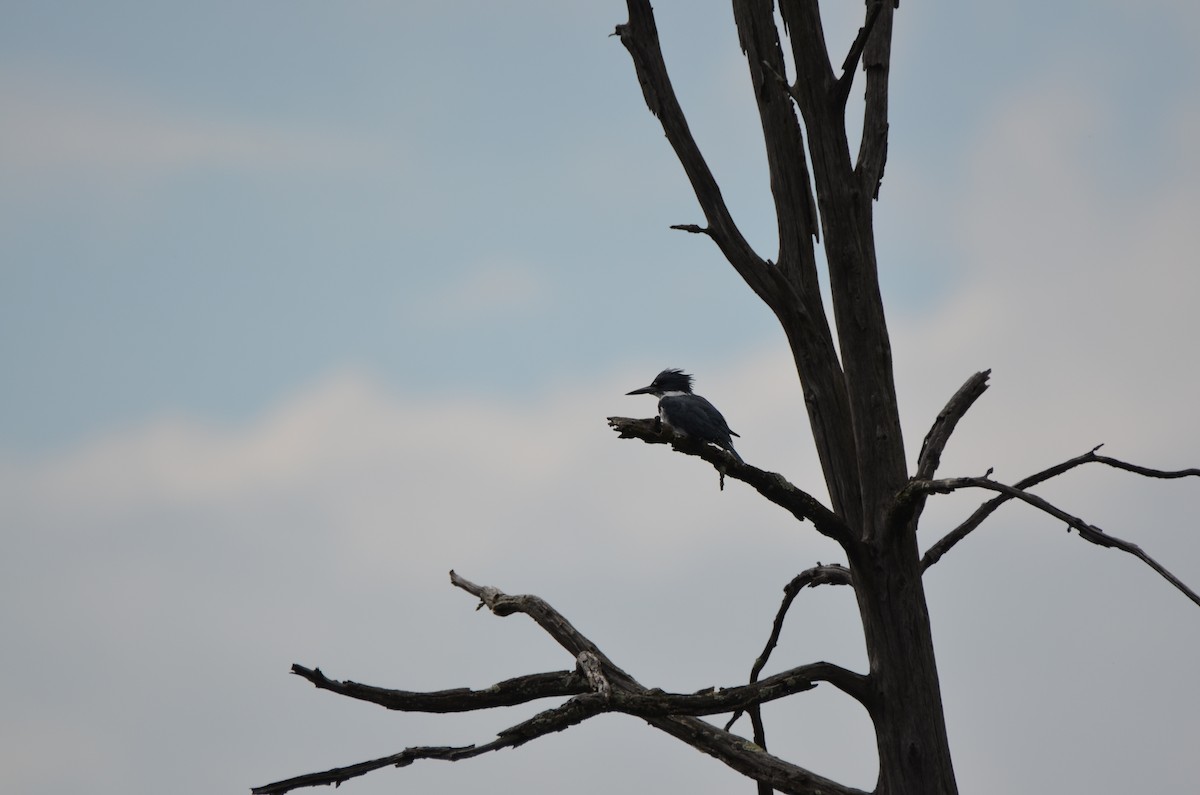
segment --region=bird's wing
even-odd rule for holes
[[[678,429],[695,435],[700,428],[706,428],[717,435],[717,440],[728,442],[728,435],[738,435],[731,431],[721,413],[705,398],[695,395],[684,397],[664,397],[659,403],[667,415],[674,419]]]
[[[725,419],[718,409],[713,404],[703,397],[695,396],[699,399],[702,409],[706,414],[710,422],[714,423],[726,433],[732,436],[738,436],[740,435],[730,429]]]

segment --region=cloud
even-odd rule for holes
[[[158,747],[151,728],[199,711],[195,725],[236,723],[219,741],[222,770],[212,782],[229,789],[291,772],[281,756],[268,765],[255,747],[279,709],[306,702],[311,692],[275,684],[291,660],[329,665],[345,675],[392,680],[387,670],[404,658],[405,686],[454,686],[572,664],[534,627],[520,622],[481,622],[445,580],[447,569],[515,591],[543,592],[649,681],[670,680],[680,655],[702,659],[677,686],[689,688],[744,675],[744,656],[729,651],[758,645],[762,628],[738,618],[748,603],[768,612],[796,564],[829,554],[820,541],[796,534],[786,515],[732,484],[721,493],[710,467],[612,436],[603,420],[608,413],[650,414],[654,404],[621,394],[646,375],[632,370],[521,406],[502,406],[474,397],[430,403],[388,393],[359,373],[336,374],[279,404],[250,425],[228,428],[178,416],[128,428],[41,460],[4,459],[0,499],[10,542],[0,572],[3,622],[16,649],[11,668],[25,684],[1,721],[6,737],[49,715],[85,734],[99,732],[115,705],[112,682],[131,678],[140,686],[125,693],[104,751],[115,780],[123,780],[140,755]],[[747,450],[769,458],[794,456],[794,444],[764,430],[755,406],[797,405],[798,389],[760,392],[737,411]],[[25,786],[44,774],[52,745],[2,759],[9,784]],[[765,579],[738,599],[726,594],[727,565]],[[371,747],[369,719],[341,752],[326,747],[329,763]],[[715,370],[705,381],[713,398],[737,405],[737,391],[719,389]],[[80,782],[62,769],[43,789],[64,792]],[[185,764],[178,750],[160,749],[156,764],[176,769]],[[361,633],[378,620],[394,626],[373,641]],[[492,716],[464,739],[469,743],[496,729]],[[774,366],[761,384],[788,383],[787,373]],[[74,684],[60,693],[51,682],[62,675]],[[661,632],[669,621],[681,626],[678,637]],[[842,655],[858,655],[853,634]],[[71,660],[89,661],[72,673]]]
[[[1180,434],[1194,438],[1181,422],[1200,395],[1200,375],[1185,363],[1187,351],[1200,332],[1191,304],[1200,292],[1200,276],[1192,264],[1191,220],[1200,209],[1200,194],[1194,176],[1200,168],[1195,149],[1167,130],[1157,136],[1175,168],[1165,173],[1146,172],[1132,176],[1105,166],[1113,151],[1105,139],[1117,112],[1105,98],[1070,80],[1049,80],[1016,92],[997,107],[971,155],[960,201],[950,208],[945,227],[953,232],[962,271],[955,277],[959,288],[929,317],[904,319],[902,329],[926,358],[930,350],[940,351],[942,365],[955,364],[964,379],[970,369],[994,368],[994,390],[983,400],[992,404],[1002,389],[1010,402],[1001,427],[1014,427],[1044,416],[1051,434],[1032,441],[1039,445],[1072,444],[1081,451],[1100,441],[1167,445]]]
[[[227,789],[423,742],[479,742],[512,716],[461,717],[457,722],[376,713],[332,702],[282,677],[288,662],[324,665],[331,675],[406,687],[482,686],[505,676],[569,666],[570,661],[530,623],[478,614],[444,582],[447,568],[512,591],[542,593],[645,683],[684,690],[739,680],[763,641],[783,584],[804,565],[842,559],[838,551],[736,482],[720,493],[710,467],[660,448],[615,439],[602,420],[607,414],[645,416],[654,403],[621,394],[656,369],[656,363],[596,377],[524,404],[506,405],[477,395],[431,402],[388,392],[359,372],[336,373],[293,395],[245,426],[227,428],[179,416],[132,427],[38,461],[6,458],[0,485],[9,548],[0,569],[0,618],[9,634],[14,676],[23,690],[5,695],[4,737],[42,727],[0,765],[10,784],[67,792],[82,782],[53,764],[46,720],[61,722],[83,736],[103,732],[111,780],[125,781],[150,753],[158,778],[189,764],[182,747],[163,742],[161,728],[185,721],[210,738],[209,752],[224,760],[202,783]],[[1101,596],[1127,630],[1134,591],[1105,581],[1115,573],[1140,585],[1148,611],[1176,607],[1183,600],[1132,561],[1102,557],[1027,515],[1016,523],[1000,521],[941,563],[929,585],[955,736],[971,773],[989,767],[984,749],[1009,732],[987,692],[1016,694],[992,681],[978,649],[993,647],[972,628],[991,620],[990,633],[1070,661],[1060,633],[1068,626],[1095,649],[1096,633],[1060,612],[1037,579],[1043,563],[1075,568],[1073,591],[1084,600]],[[699,362],[699,385],[742,434],[742,454],[821,495],[820,479],[804,426],[801,395],[782,347],[731,363]],[[804,748],[817,770],[868,787],[870,730],[860,713],[835,699],[776,711],[773,726]],[[1040,468],[1041,438],[1078,419],[1057,395],[1043,398],[1049,410],[995,423],[1013,387],[995,388],[969,417],[947,470],[1000,453]],[[778,654],[780,666],[816,657],[864,666],[853,600],[831,589],[804,595]],[[951,332],[949,314],[936,319],[943,331],[898,329],[907,371],[937,376],[905,383],[912,446],[956,383],[952,366],[971,358]],[[638,759],[644,729],[623,723],[583,729],[550,755],[523,748],[543,781],[569,780],[580,743],[604,742],[623,758]],[[1168,550],[1153,530],[1190,514],[1157,505],[1130,531],[1185,572],[1196,544]],[[1193,731],[1162,693],[1143,692],[1118,712]],[[1141,629],[1144,644],[1192,659],[1195,640]],[[979,593],[980,583],[1033,571],[1028,597],[1005,582],[1002,601]],[[711,764],[696,785],[724,792],[737,779]],[[1077,492],[1079,506],[1105,508],[1103,479]],[[455,787],[496,775],[486,764],[458,768]],[[833,733],[795,716],[794,710],[832,710]],[[954,516],[954,502],[929,512],[927,541]],[[1088,691],[1045,694],[1068,712]],[[416,787],[442,774],[426,767],[402,773]],[[1148,510],[1138,484],[1121,483],[1132,506]],[[1105,672],[1144,652],[1130,648],[1097,667]],[[986,319],[967,335],[983,341],[1002,321]],[[612,790],[614,771],[596,771],[596,791]],[[395,776],[384,772],[363,791],[395,786]],[[1156,452],[1196,447],[1176,439],[1159,441]],[[634,775],[674,777],[650,763]],[[695,759],[683,755],[679,775],[693,774]],[[1084,742],[1074,755],[1095,755]],[[961,704],[975,697],[977,714]]]
[[[27,199],[68,186],[103,192],[142,190],[172,176],[197,170],[225,169],[255,172],[335,173],[347,170],[359,171],[396,157],[396,142],[365,141],[360,134],[329,126],[286,124],[254,117],[223,115],[149,96],[123,85],[105,82],[95,77],[31,68],[10,68],[0,74],[0,101],[6,109],[6,122],[0,129],[0,171],[9,180],[19,180]]]

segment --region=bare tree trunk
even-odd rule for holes
[[[742,239],[690,134],[663,63],[651,9],[645,0],[628,0],[630,22],[618,30],[633,59],[649,108],[658,116],[697,193],[708,225],[680,227],[709,235],[779,319],[790,342],[833,509],[849,531],[839,539],[849,559],[869,654],[871,686],[867,704],[876,728],[880,772],[878,792],[893,795],[952,795],[956,792],[912,516],[898,516],[896,500],[908,478],[892,369],[890,344],[878,280],[872,214],[887,155],[887,88],[893,8],[890,2],[869,1],[862,29],[838,75],[831,68],[816,0],[780,0],[779,9],[790,39],[797,76],[790,82],[771,0],[733,0],[734,15],[759,109],[777,215],[780,246],[777,263],[758,257]],[[857,163],[852,162],[845,126],[845,105],[860,58],[867,72],[865,122]],[[819,291],[814,243],[823,233],[839,350],[835,350]],[[805,154],[805,132],[812,170]]]
[[[855,591],[863,624],[869,663],[870,696],[867,706],[874,724],[879,762],[879,778],[876,793],[895,795],[951,794],[957,792],[950,754],[930,626],[914,533],[902,529],[882,545],[860,546],[851,560]]]

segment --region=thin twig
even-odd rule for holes
[[[768,751],[765,728],[761,712],[761,706],[756,704],[748,708],[747,712],[750,716],[754,743],[764,750]],[[756,786],[757,795],[772,795],[773,789],[767,782],[757,781]],[[731,724],[726,724],[725,731],[729,730]],[[734,716],[741,714],[739,710]]]
[[[712,237],[712,231],[707,227],[703,227],[696,224],[676,224],[670,226],[671,229],[679,231],[683,231],[694,234],[701,234]]]
[[[749,679],[750,684],[757,682],[780,638],[785,618],[794,600],[803,588],[825,584],[848,585],[852,583],[850,570],[838,564],[818,565],[802,572],[790,581],[784,588],[784,597],[775,617],[769,637],[763,650],[753,664]],[[737,711],[724,726],[728,731],[740,717],[743,712]],[[865,691],[856,688],[850,694],[860,701],[865,697]],[[856,684],[851,680],[845,680],[840,688],[847,693],[846,684]],[[755,722],[755,737],[760,733],[760,722]],[[756,716],[751,712],[752,723]]]
[[[1191,468],[1179,470],[1161,470],[1144,467],[1126,462],[1106,456],[1094,455],[1098,447],[1092,451],[1091,459],[1098,463],[1147,477],[1159,479],[1174,479],[1200,476],[1200,468]]]

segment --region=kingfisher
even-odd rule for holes
[[[739,435],[730,429],[722,414],[708,400],[692,391],[693,377],[679,369],[665,369],[656,376],[650,385],[631,391],[627,395],[651,394],[659,398],[658,407],[660,420],[676,432],[701,441],[713,444],[729,453],[741,464],[743,460],[733,447],[731,437]]]

